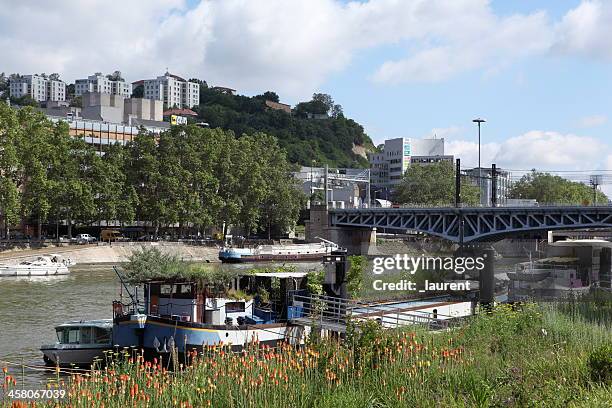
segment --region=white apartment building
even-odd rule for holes
[[[163,76],[160,76],[155,79],[144,80],[143,84],[144,90],[144,99],[153,99],[163,101],[165,109],[174,107],[183,108],[190,108],[199,104],[199,84],[194,82],[190,82],[178,76],[166,72]]]
[[[370,154],[369,158],[371,170],[371,181],[373,185],[392,187],[400,182],[405,172],[411,164],[412,160],[421,157],[426,156],[433,162],[438,157],[452,161],[452,157],[448,156],[444,156],[444,139],[421,139],[405,138],[401,138],[389,139],[384,142],[384,146],[381,152]]]
[[[65,101],[66,93],[66,84],[62,81],[49,79],[40,75],[32,74],[34,75],[26,75],[16,79],[11,79],[9,87],[10,97],[19,98],[25,95],[28,95],[38,102],[55,101]]]
[[[80,96],[86,93],[104,93],[121,96],[128,99],[132,93],[132,84],[125,81],[114,81],[109,79],[100,73],[96,73],[93,75],[89,76],[85,79],[77,79],[75,82],[75,96]]]

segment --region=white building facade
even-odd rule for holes
[[[178,76],[167,73],[154,79],[144,80],[143,86],[144,88],[144,98],[149,99],[159,100],[163,101],[165,108],[190,108],[199,104],[199,84],[195,82],[190,82]]]
[[[104,93],[121,96],[128,99],[132,93],[132,84],[125,81],[118,80],[116,81],[108,79],[108,78],[100,73],[96,73],[93,75],[89,76],[85,79],[77,79],[75,82],[75,96],[80,96],[86,93]]]
[[[452,156],[444,156],[444,139],[425,139],[403,138],[404,137],[386,140],[381,152],[373,153],[369,155],[372,178],[372,184],[387,187],[392,187],[398,184],[413,160],[420,162],[425,162],[417,159],[421,157],[427,157],[429,162],[444,160],[453,160]]]
[[[27,75],[10,80],[9,90],[11,97],[18,98],[28,95],[38,102],[55,101],[65,101],[66,95],[66,84],[60,80],[53,80],[41,75],[32,74],[34,75]]]

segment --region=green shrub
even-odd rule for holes
[[[588,360],[588,366],[592,380],[606,384],[612,384],[612,343],[608,343],[596,349],[590,353]]]

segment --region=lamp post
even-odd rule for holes
[[[478,175],[479,195],[480,203],[482,206],[482,188],[481,165],[481,124],[485,122],[486,122],[486,120],[481,118],[472,119],[474,123],[477,123],[478,127]]]

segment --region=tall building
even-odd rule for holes
[[[55,101],[65,101],[66,93],[66,85],[63,81],[50,79],[41,75],[34,74],[32,75],[26,75],[18,78],[10,79],[10,97],[19,98],[28,95],[38,102]]]
[[[104,93],[121,96],[128,99],[132,93],[132,84],[122,80],[112,80],[108,78],[100,73],[96,73],[93,75],[89,76],[85,79],[77,79],[75,82],[75,96],[80,96],[86,93]]]
[[[469,178],[471,183],[478,187],[480,184],[480,189],[481,205],[486,206],[491,206],[492,188],[492,168],[479,168],[477,167],[472,169],[467,170],[466,174]],[[501,206],[506,205],[511,185],[511,176],[509,172],[498,168],[496,170],[496,195],[497,205]]]
[[[412,162],[422,164],[444,161],[453,161],[453,156],[444,156],[444,139],[423,139],[403,138],[404,137],[386,140],[381,152],[369,154],[369,158],[371,170],[372,184],[385,187],[392,187],[400,182],[405,172]]]
[[[199,84],[195,82],[190,82],[178,76],[166,72],[163,76],[160,76],[155,79],[144,80],[143,86],[144,88],[144,98],[159,100],[163,101],[165,108],[190,108],[199,104]]]

